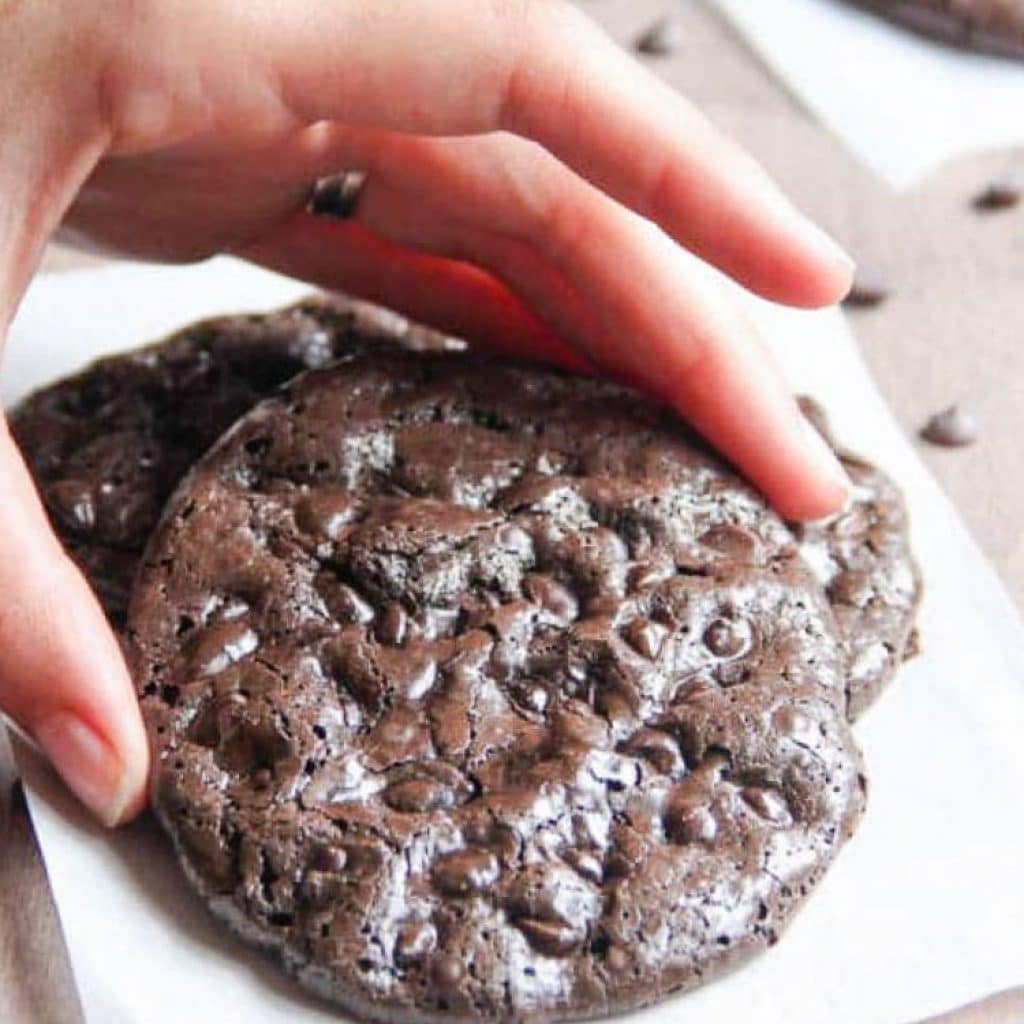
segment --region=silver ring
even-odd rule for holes
[[[338,219],[348,219],[353,218],[368,175],[364,171],[350,170],[325,177],[316,181],[311,190],[306,205],[307,211],[315,216],[323,216]]]

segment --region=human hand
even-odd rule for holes
[[[28,215],[0,220],[0,330],[4,329],[46,238],[57,228],[76,242],[145,257],[184,260],[228,250],[275,269],[389,304],[413,317],[503,351],[599,370],[639,385],[678,410],[756,482],[783,514],[793,518],[819,517],[840,505],[847,489],[838,463],[801,416],[751,327],[704,265],[705,260],[770,299],[802,306],[829,304],[846,292],[853,268],[840,249],[790,206],[757,166],[680,97],[642,70],[572,6],[559,0],[310,0],[285,5],[236,0],[92,0],[82,3],[0,0],[0,135],[6,143],[0,178],[10,208]],[[146,771],[145,741],[127,671],[93,597],[58,547],[9,436],[0,437],[0,473],[7,498],[0,523],[0,705],[37,737],[69,784],[103,820],[118,822],[142,806]],[[305,208],[311,182],[343,169],[367,172],[354,218],[315,217]]]

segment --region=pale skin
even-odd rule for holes
[[[847,481],[833,456],[804,423],[751,325],[705,263],[771,300],[807,308],[835,303],[849,288],[853,265],[840,249],[786,200],[758,166],[681,97],[654,79],[571,6],[559,0],[84,0],[0,0],[0,333],[2,337],[47,239],[55,235],[105,251],[154,259],[191,260],[224,250],[320,285],[348,290],[503,352],[544,358],[628,380],[670,405],[724,452],[788,518],[816,518],[838,509],[847,495]],[[69,786],[103,823],[115,824],[134,816],[145,803],[149,754],[129,675],[99,605],[55,538],[18,452],[5,429],[0,434],[0,707],[40,744]],[[369,176],[353,219],[314,218],[304,207],[312,181],[343,169],[364,169]]]

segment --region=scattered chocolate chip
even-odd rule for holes
[[[639,37],[636,43],[637,52],[650,56],[665,56],[673,54],[679,50],[683,41],[683,31],[681,23],[674,17],[667,14],[655,22]]]
[[[878,306],[889,297],[891,290],[887,278],[876,269],[869,267],[858,268],[852,288],[843,301],[844,306],[850,308],[870,308]]]
[[[954,405],[932,416],[921,430],[920,435],[923,439],[933,444],[948,447],[959,447],[973,444],[978,438],[978,427],[974,415]]]
[[[972,204],[975,209],[982,211],[996,211],[1016,207],[1020,201],[1023,182],[1018,177],[1010,176],[994,180],[980,193],[975,197]]]

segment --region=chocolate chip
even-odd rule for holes
[[[570,925],[564,922],[530,918],[518,918],[515,923],[535,949],[548,956],[566,956],[581,944],[583,936]]]
[[[741,790],[740,795],[744,802],[757,814],[766,821],[776,826],[785,827],[791,826],[793,821],[791,812],[783,796],[776,790],[760,786],[748,786]]]
[[[650,660],[654,660],[658,658],[669,630],[664,626],[651,620],[642,617],[633,620],[626,628],[624,634],[627,640],[634,649],[644,657]]]
[[[717,822],[707,806],[682,803],[670,805],[666,814],[664,823],[667,835],[675,842],[686,844],[702,842],[711,844],[717,835]]]
[[[704,641],[709,650],[717,657],[727,659],[739,657],[749,651],[753,641],[753,631],[749,622],[744,619],[719,618],[710,624],[704,634]]]
[[[402,966],[418,963],[423,961],[436,946],[437,936],[435,926],[428,921],[412,921],[402,925],[396,937],[395,950],[396,961]]]
[[[343,889],[345,882],[334,873],[323,872],[312,868],[304,874],[300,885],[299,894],[302,900],[311,908],[320,909],[329,907]]]
[[[973,444],[978,439],[978,427],[975,417],[968,411],[954,405],[932,416],[921,430],[920,435],[923,439],[933,444],[946,447],[959,447]]]
[[[758,538],[749,530],[730,524],[725,524],[714,527],[700,536],[699,543],[731,558],[748,562],[753,562],[759,546]]]
[[[380,844],[369,838],[354,837],[344,843],[344,849],[346,860],[346,870],[351,874],[357,876],[366,876],[370,875],[379,869],[384,860],[385,852]]]
[[[640,872],[648,856],[648,850],[643,839],[628,825],[618,824],[612,827],[613,843],[609,849],[605,865],[606,875],[615,878],[623,878],[632,876]]]
[[[666,732],[649,728],[642,728],[636,732],[624,743],[622,748],[625,752],[648,761],[661,773],[669,775],[682,774],[685,770],[685,765],[677,742]]]
[[[241,619],[219,623],[211,626],[199,636],[191,649],[191,664],[197,676],[212,676],[224,672],[228,667],[256,651],[259,645],[258,637],[245,620]]]
[[[524,591],[529,598],[543,607],[558,622],[568,624],[575,620],[578,614],[578,603],[571,591],[552,577],[541,574],[530,574],[524,578]]]
[[[600,884],[603,879],[603,867],[600,859],[593,853],[587,850],[576,849],[569,851],[563,856],[567,863],[583,878],[596,884]]]
[[[433,966],[434,980],[441,989],[454,989],[461,981],[465,972],[462,963],[457,956],[447,955],[438,959]]]
[[[409,631],[409,616],[399,604],[393,602],[387,606],[376,627],[377,638],[381,643],[400,647],[404,642]]]
[[[1008,209],[1017,206],[1021,198],[1022,180],[1014,175],[994,180],[980,193],[973,200],[972,204],[978,211],[995,211]]]
[[[632,592],[640,591],[651,588],[671,577],[674,568],[666,562],[644,562],[635,565],[630,569],[627,578],[628,589]]]
[[[841,605],[853,607],[865,607],[870,600],[873,593],[873,582],[870,574],[859,570],[846,570],[837,574],[830,584],[827,591],[830,602],[836,605]]]
[[[477,849],[464,849],[441,858],[435,865],[432,874],[433,881],[438,890],[450,896],[464,896],[489,889],[498,879],[500,871],[498,861],[490,851]]]
[[[339,873],[345,870],[348,860],[348,853],[344,847],[334,845],[317,847],[310,858],[309,865],[312,870],[323,873]]]
[[[886,277],[879,269],[868,266],[858,268],[852,288],[843,301],[843,306],[849,308],[870,308],[878,306],[889,297],[891,290],[889,283]]]
[[[650,26],[636,41],[636,48],[638,52],[650,56],[665,56],[673,54],[681,48],[683,41],[683,28],[678,19],[670,15],[665,15]]]
[[[525,678],[512,684],[509,689],[509,694],[516,706],[525,711],[537,715],[543,715],[550,701],[550,694],[548,688],[540,682],[529,678]]]
[[[452,806],[455,801],[455,795],[451,788],[438,780],[430,778],[418,778],[414,777],[397,782],[389,787],[385,794],[384,799],[394,810],[405,813],[423,813]]]

